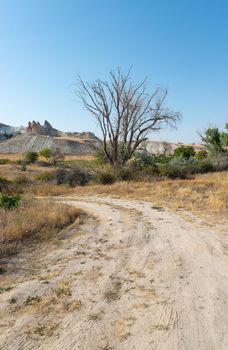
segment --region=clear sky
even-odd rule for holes
[[[0,122],[16,126],[26,125],[29,120],[38,120],[42,123],[46,119],[58,129],[76,131],[97,131],[97,127],[92,117],[83,109],[74,93],[77,73],[85,79],[106,78],[110,69],[120,66],[126,70],[133,65],[133,76],[135,80],[140,80],[147,76],[150,90],[159,85],[169,89],[167,105],[183,114],[183,119],[177,131],[163,131],[152,138],[174,141],[197,142],[197,133],[212,124],[222,128],[228,119],[228,0],[70,0],[0,0]]]

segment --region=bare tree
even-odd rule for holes
[[[180,118],[180,113],[175,112],[167,108],[164,103],[167,95],[167,91],[160,88],[155,89],[151,95],[146,92],[146,79],[139,83],[134,84],[130,77],[130,70],[126,74],[117,68],[117,72],[110,71],[110,80],[108,81],[98,79],[94,82],[90,83],[83,81],[79,76],[77,94],[86,110],[90,112],[96,119],[103,136],[103,145],[104,153],[109,162],[113,164],[124,164],[127,160],[131,158],[137,148],[148,136],[151,132],[160,130],[163,127],[168,125],[174,127]]]
[[[163,147],[162,153],[165,157],[166,155],[171,153],[172,149],[172,147],[170,143],[166,141],[163,141],[162,144],[162,149]]]

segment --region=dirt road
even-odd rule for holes
[[[185,221],[180,217],[147,202],[107,198],[83,198],[65,197],[60,200],[86,210],[91,216],[81,227],[80,232],[74,228],[57,242],[51,243],[45,248],[22,254],[11,261],[11,270],[5,276],[4,289],[2,286],[0,314],[1,318],[0,349],[9,350],[45,349],[62,350],[109,350],[113,349],[158,350],[228,350],[228,235],[220,234]]]

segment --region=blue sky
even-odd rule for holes
[[[183,119],[177,131],[169,130],[163,131],[151,138],[174,141],[194,142],[198,140],[197,133],[212,124],[222,128],[228,120],[228,1],[222,0],[130,0],[0,0],[0,122],[12,125],[26,125],[28,121],[34,119],[43,122],[46,118],[58,129],[76,131],[90,130],[98,133],[96,124],[92,117],[83,109],[74,93],[77,73],[87,80],[106,78],[110,69],[120,66],[127,70],[131,65],[133,78],[138,81],[148,76],[148,88],[152,90],[159,85],[170,89],[167,101],[168,106],[183,113]]]

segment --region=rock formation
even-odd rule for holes
[[[27,133],[31,133],[39,135],[45,135],[54,136],[58,136],[59,134],[58,130],[54,129],[50,123],[46,120],[45,119],[44,125],[41,125],[39,121],[37,121],[37,122],[33,120],[31,123],[29,120],[27,128]]]

